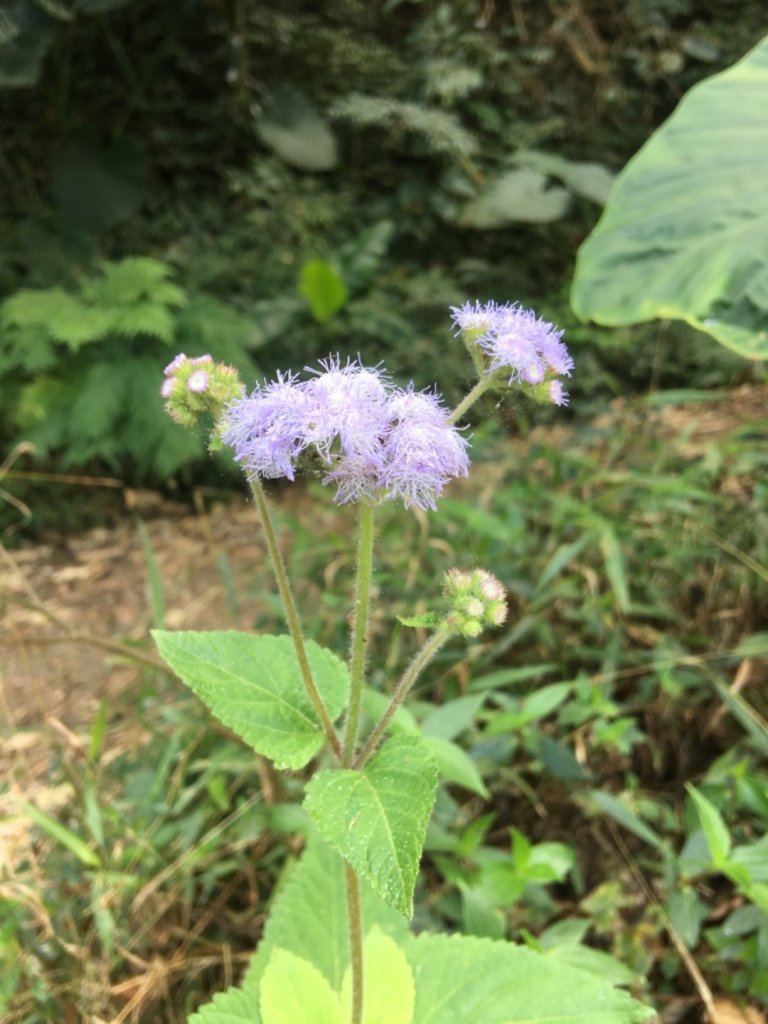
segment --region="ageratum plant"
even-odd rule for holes
[[[154,632],[163,659],[224,724],[280,769],[311,773],[303,803],[314,828],[301,859],[274,901],[260,946],[240,987],[227,990],[193,1016],[195,1024],[493,1024],[588,1021],[592,1024],[625,1024],[646,1019],[650,1012],[608,981],[514,944],[459,935],[410,933],[414,889],[439,775],[429,747],[418,733],[390,731],[395,714],[438,651],[453,637],[473,638],[506,622],[504,585],[484,568],[449,567],[432,612],[404,622],[424,628],[428,639],[390,687],[382,715],[364,730],[362,710],[367,671],[376,510],[384,501],[434,511],[446,485],[469,472],[470,440],[460,421],[483,392],[520,390],[539,402],[567,404],[562,381],[574,367],[559,330],[517,304],[470,303],[453,310],[453,323],[474,364],[477,381],[457,408],[449,412],[437,392],[399,386],[381,369],[331,356],[304,374],[286,372],[246,393],[235,371],[206,357],[190,359],[181,354],[167,368],[162,390],[170,416],[188,426],[205,414],[213,417],[212,446],[230,445],[247,478],[260,517],[289,633],[275,636],[234,632]],[[265,494],[263,480],[296,477],[301,472],[316,474],[338,503],[354,504],[358,518],[356,574],[347,659],[306,639]]]

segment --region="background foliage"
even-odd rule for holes
[[[523,300],[563,326],[577,362],[568,434],[538,436],[523,449],[510,441],[531,416],[522,406],[502,409],[503,429],[476,432],[477,461],[491,467],[479,500],[446,499],[441,520],[387,513],[378,579],[387,618],[378,622],[371,703],[412,648],[389,614],[411,614],[450,558],[491,566],[511,590],[514,629],[437,669],[429,683],[437,710],[417,698],[398,724],[404,732],[419,719],[440,757],[441,788],[416,901],[417,925],[486,937],[507,936],[632,987],[675,1022],[701,1019],[690,963],[698,964],[711,991],[764,1006],[768,995],[768,919],[765,906],[766,704],[759,687],[732,692],[744,664],[758,681],[767,647],[765,425],[757,418],[691,455],[686,427],[658,440],[640,399],[615,420],[594,419],[614,396],[651,392],[650,404],[689,400],[761,372],[686,327],[601,330],[577,324],[566,306],[576,249],[595,224],[611,180],[692,85],[740,58],[766,32],[763,0],[651,0],[473,4],[462,0],[253,4],[240,0],[12,0],[0,10],[0,175],[0,437],[3,448],[32,439],[42,468],[116,472],[132,483],[222,481],[200,444],[165,421],[156,392],[162,367],[177,350],[212,353],[255,375],[341,349],[458,396],[464,384],[465,359],[451,348],[446,307],[469,297]],[[181,1020],[242,968],[260,933],[259,913],[290,871],[307,825],[296,807],[301,777],[276,790],[267,772],[254,779],[252,758],[151,668],[125,704],[101,711],[80,749],[53,741],[52,782],[67,781],[74,796],[58,811],[26,810],[38,839],[16,876],[0,879],[0,1006],[18,1024],[80,1017]],[[349,525],[283,513],[312,637],[341,651]],[[61,501],[35,502],[32,533],[62,523]],[[144,542],[156,626],[163,628],[162,579]],[[29,486],[7,474],[1,485],[29,500]],[[270,605],[252,628],[275,628]]]
[[[0,289],[7,297],[0,320],[0,380],[11,398],[3,404],[0,432],[6,446],[27,437],[53,466],[96,465],[156,483],[200,456],[200,446],[178,440],[158,459],[156,441],[168,439],[156,399],[137,397],[171,351],[208,349],[252,372],[320,356],[333,349],[362,353],[426,384],[434,379],[453,398],[464,368],[448,351],[446,307],[468,296],[522,299],[569,328],[579,367],[576,408],[584,410],[627,388],[645,386],[656,330],[614,333],[597,345],[594,331],[576,327],[565,300],[576,249],[597,217],[613,176],[695,81],[727,66],[760,38],[762,4],[746,0],[713,10],[692,0],[638,0],[629,4],[488,4],[397,2],[377,6],[346,0],[317,5],[295,1],[273,6],[193,0],[161,7],[147,0],[15,0],[3,10],[0,34],[0,112],[5,136]],[[189,301],[152,312],[139,282],[121,296],[121,326],[87,317],[86,337],[67,340],[77,297],[91,301],[104,267],[127,258],[154,259]],[[715,363],[720,378],[740,365],[681,332],[663,368],[667,384],[685,383],[695,364]],[[629,344],[637,351],[632,372],[616,348]],[[103,410],[93,409],[89,388],[101,387]],[[20,289],[26,297],[27,321],[19,323]],[[55,423],[64,409],[76,411],[68,425]],[[104,374],[118,361],[121,374]]]

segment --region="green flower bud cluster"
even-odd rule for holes
[[[449,608],[445,621],[455,632],[469,638],[478,637],[484,629],[501,625],[506,621],[507,609],[504,587],[498,579],[484,569],[477,569],[466,571],[451,569],[445,574],[443,592]]]
[[[244,388],[239,379],[238,371],[234,367],[221,363],[216,363],[209,354],[191,359],[180,353],[165,369],[161,394],[165,401],[166,411],[175,421],[184,426],[195,426],[203,416],[210,416],[217,424],[223,411],[233,400],[242,397]],[[211,436],[211,448],[221,446],[215,429]]]

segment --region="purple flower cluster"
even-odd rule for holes
[[[449,414],[436,394],[395,387],[379,370],[364,367],[357,361],[342,365],[337,357],[328,359],[305,381],[293,374],[281,375],[231,405],[226,413],[222,438],[250,477],[294,479],[299,457],[312,456],[323,471],[323,483],[336,485],[335,501],[342,503],[382,498],[403,500],[405,507],[435,508],[435,500],[451,477],[468,475],[467,442],[449,422]]]
[[[452,318],[457,330],[467,333],[471,340],[484,354],[487,360],[487,372],[508,375],[508,384],[540,385],[553,376],[570,376],[574,363],[562,339],[563,331],[516,303],[499,304],[492,302],[482,304],[475,302],[452,308]],[[547,399],[557,405],[567,405],[568,397],[559,380],[550,380],[546,393]]]

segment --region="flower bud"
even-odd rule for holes
[[[446,621],[455,632],[471,638],[477,637],[486,628],[501,625],[506,620],[507,612],[504,587],[498,579],[484,569],[466,571],[451,569],[445,574],[443,592],[449,607]]]
[[[217,423],[225,407],[244,392],[237,371],[234,367],[214,362],[211,355],[190,358],[183,354],[178,354],[166,368],[160,392],[165,401],[166,412],[177,422],[185,426],[195,426],[203,415],[208,415]],[[217,431],[213,430],[211,448],[219,445]]]

